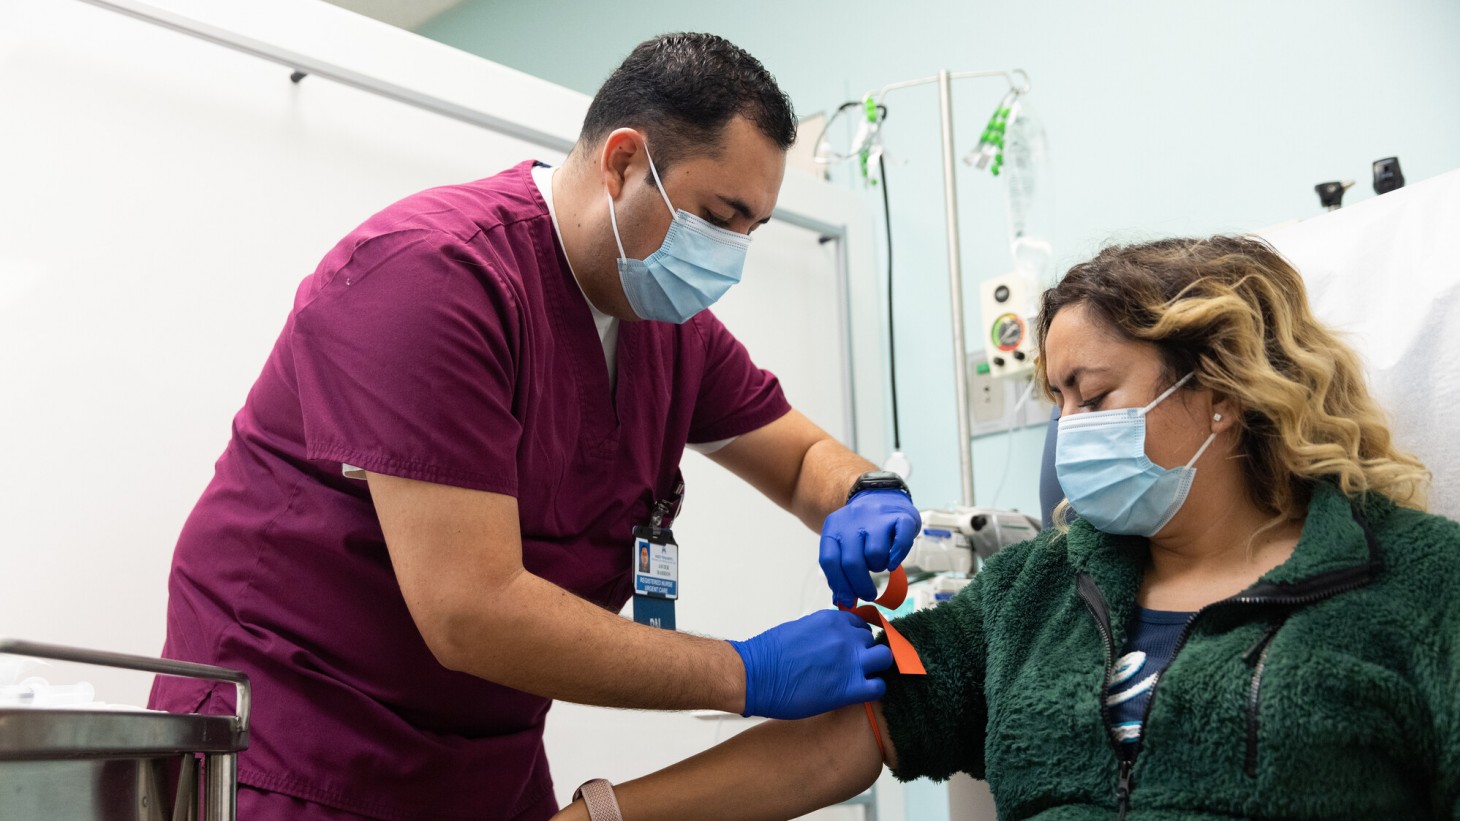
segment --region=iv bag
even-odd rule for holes
[[[1002,178],[1005,182],[1011,249],[1015,270],[1042,289],[1053,284],[1055,279],[1052,228],[1053,207],[1047,143],[1042,122],[1033,111],[1025,97],[1021,96],[1012,104],[1006,130]]]

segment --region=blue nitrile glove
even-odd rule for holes
[[[870,602],[877,597],[877,590],[870,573],[896,569],[907,555],[921,527],[920,514],[906,493],[895,489],[869,489],[856,494],[847,504],[827,517],[822,528],[819,561],[838,606],[854,606],[857,597]]]
[[[876,645],[867,623],[851,612],[822,610],[772,628],[748,640],[729,642],[742,657],[746,675],[746,700],[743,715],[783,719],[806,718],[848,705],[880,699],[887,689],[883,679],[868,677],[890,667],[894,657],[886,645]]]

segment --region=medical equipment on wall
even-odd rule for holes
[[[1406,183],[1396,156],[1375,160],[1372,164],[1373,189],[1377,196],[1402,188]],[[1318,183],[1314,188],[1320,199],[1320,203],[1328,212],[1341,208],[1344,194],[1356,183],[1351,180]]]
[[[988,368],[994,377],[1008,376],[1032,370],[1037,346],[1031,329],[1035,320],[1037,287],[1030,278],[1018,272],[986,280],[980,285],[982,325],[986,335]]]
[[[986,351],[971,351],[968,360],[969,402],[973,436],[977,438],[1033,426],[1044,426],[1048,421],[1052,408],[1046,398],[1034,390],[1034,376],[1032,370],[1010,378],[993,376]]]
[[[1374,161],[1373,166],[1373,187],[1376,194],[1381,195],[1403,187],[1406,181],[1400,169],[1397,157],[1390,157]]]
[[[963,312],[962,269],[954,159],[952,81],[957,80],[1003,77],[1010,87],[987,124],[970,160],[975,167],[988,167],[993,174],[1002,172],[1011,134],[1018,124],[1017,108],[1021,97],[1031,91],[1028,75],[1018,68],[1011,71],[958,72],[940,71],[936,76],[890,84],[864,95],[860,104],[846,103],[828,120],[816,144],[816,161],[826,163],[858,159],[863,179],[870,185],[882,185],[886,209],[886,177],[881,141],[882,125],[886,117],[886,97],[894,91],[936,83],[939,93],[949,285],[954,347],[954,382],[959,442],[961,497],[963,507],[972,507],[974,495],[967,379],[967,350]],[[862,119],[850,147],[844,151],[831,150],[823,141],[837,116],[856,109]],[[1029,219],[1022,217],[1011,222],[1011,241],[1024,240],[1015,246],[1016,265],[1023,248],[1033,248],[1022,253],[1032,270],[1040,271],[1040,258],[1045,258],[1027,228]],[[1025,172],[1034,171],[1035,135],[1039,136],[1038,151],[1042,152],[1042,132],[1033,116],[1028,116],[1024,125],[1030,136],[1020,144]],[[1030,173],[1025,174],[1025,188],[1009,196],[1028,203]],[[892,283],[889,247],[889,310],[890,315]],[[875,180],[870,173],[874,159],[879,172]],[[899,433],[894,429],[894,446],[898,446]],[[892,401],[896,402],[895,376]],[[889,246],[891,233],[888,217]]]
[[[1352,180],[1334,181],[1321,183],[1315,186],[1315,190],[1320,199],[1320,204],[1328,211],[1336,210],[1341,207],[1344,193],[1356,183]]]

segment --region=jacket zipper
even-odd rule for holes
[[[1077,578],[1077,591],[1094,619],[1103,642],[1105,657],[1105,669],[1099,694],[1099,701],[1102,724],[1119,762],[1119,772],[1116,791],[1118,821],[1123,821],[1128,810],[1134,754],[1128,755],[1124,747],[1111,730],[1109,711],[1105,692],[1113,672],[1115,649],[1109,618],[1108,605],[1098,587],[1088,574],[1081,572]]]
[[[1274,623],[1264,635],[1261,640],[1244,654],[1245,660],[1250,663],[1256,658],[1249,694],[1247,725],[1247,744],[1244,762],[1244,771],[1249,778],[1256,778],[1257,752],[1257,739],[1259,727],[1259,714],[1262,680],[1267,658],[1273,639],[1286,620],[1286,615]]]
[[[1124,821],[1129,807],[1130,783],[1131,771],[1133,767],[1133,759],[1122,759],[1119,766],[1119,772],[1117,786],[1117,821]]]
[[[1247,652],[1248,656],[1260,646],[1260,653],[1249,698],[1248,735],[1248,774],[1255,778],[1257,713],[1262,674],[1271,640],[1293,609],[1363,587],[1372,581],[1382,569],[1380,546],[1361,507],[1356,506],[1352,508],[1353,518],[1363,531],[1371,559],[1366,564],[1319,574],[1296,583],[1283,586],[1261,581],[1236,596],[1206,605],[1193,614],[1183,629],[1168,664],[1173,663],[1183,648],[1197,619],[1210,609],[1233,604],[1282,606],[1289,609],[1260,644]],[[1117,820],[1123,821],[1129,808],[1133,765],[1143,746],[1144,734],[1156,693],[1164,676],[1158,676],[1149,693],[1142,719],[1142,737],[1132,745],[1122,745],[1111,730],[1105,692],[1113,670],[1115,651],[1109,616],[1109,606],[1098,586],[1090,575],[1082,571],[1077,574],[1077,591],[1095,621],[1104,643],[1106,664],[1099,694],[1102,723],[1120,763],[1117,785]],[[1125,746],[1134,748],[1126,755]]]
[[[1077,577],[1077,591],[1095,621],[1105,646],[1105,676],[1101,683],[1100,698],[1102,724],[1120,762],[1120,767],[1116,789],[1118,821],[1123,821],[1129,807],[1133,765],[1143,746],[1144,737],[1129,745],[1123,745],[1111,731],[1105,692],[1113,667],[1115,651],[1109,616],[1108,604],[1098,586],[1087,573],[1080,572]],[[1378,566],[1375,562],[1365,566],[1333,574],[1331,585],[1310,585],[1313,589],[1300,595],[1275,594],[1240,595],[1208,604],[1195,612],[1184,627],[1173,650],[1169,664],[1173,664],[1189,638],[1193,626],[1203,614],[1218,607],[1230,605],[1268,605],[1294,608],[1319,601],[1365,586],[1376,574]],[[1261,682],[1261,672],[1271,636],[1261,646],[1261,654],[1249,703],[1248,732],[1249,775],[1255,776],[1255,741],[1256,701]],[[1153,684],[1148,696],[1141,722],[1143,736],[1156,695],[1164,676],[1159,676]]]

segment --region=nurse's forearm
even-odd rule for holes
[[[826,517],[846,503],[848,492],[861,474],[878,469],[875,465],[830,437],[813,444],[805,453],[793,493],[790,510],[812,530],[819,532]]]
[[[709,457],[750,483],[777,504],[795,515],[812,530],[819,532],[826,517],[845,503],[848,492],[860,474],[876,469],[874,465],[842,445],[799,412],[792,410],[776,421],[742,436]]]
[[[660,819],[787,819],[842,801],[863,791],[877,779],[883,763],[861,704],[796,722],[773,721],[757,726],[703,753],[648,776],[614,786],[616,797],[625,821],[656,821]],[[562,821],[588,821],[583,802],[575,802],[556,817]]]
[[[438,639],[431,649],[447,667],[543,697],[608,707],[651,709],[716,709],[740,714],[745,706],[745,671],[739,655],[728,642],[640,625],[582,599],[523,570],[503,586],[467,605],[458,603],[451,623],[430,630]]]
[[[739,654],[728,643],[635,624],[527,571],[523,563],[516,499],[508,496],[371,473],[366,476],[401,592],[419,632],[438,661],[446,667],[537,695],[590,704],[620,707],[672,709],[709,708],[740,713],[744,709],[746,676]],[[565,551],[551,561],[573,562],[572,551]]]

